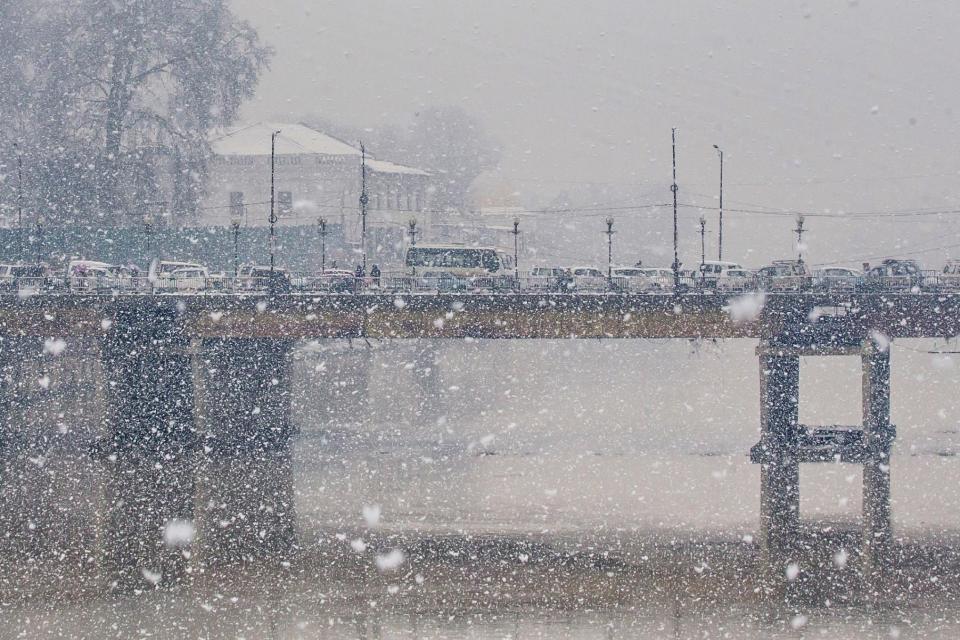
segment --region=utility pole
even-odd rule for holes
[[[608,217],[605,222],[607,228],[605,232],[608,239],[608,285],[611,289],[613,284],[612,279],[612,239],[614,232],[613,228],[614,220],[612,217]]]
[[[672,128],[672,157],[673,179],[671,189],[673,196],[673,238],[674,260],[672,265],[674,280],[674,289],[675,293],[679,289],[680,281],[679,271],[680,265],[678,255],[678,226],[677,197],[678,187],[676,181],[676,143],[675,138],[676,128]]]
[[[369,200],[366,187],[366,173],[365,150],[364,144],[360,140],[361,158],[361,191],[359,200],[361,217],[361,237],[362,269],[364,276],[367,271],[366,230],[367,224],[367,209]]]
[[[705,265],[705,233],[706,219],[702,214],[699,219],[701,240],[701,267]],[[701,272],[703,271],[702,267]]]
[[[723,158],[724,156],[723,151],[719,146],[715,144],[714,147],[718,152],[720,161],[720,180],[719,203],[719,226],[718,233],[719,237],[718,246],[718,260],[722,260],[723,228]]]
[[[19,147],[19,143],[15,142],[13,146],[17,154],[18,182],[17,204],[18,218],[18,260],[23,263],[23,235],[22,212],[23,191],[22,182],[22,154]]]
[[[321,240],[321,274],[325,273],[325,246],[326,236],[328,235],[327,226],[327,220],[323,217],[319,217],[317,222],[318,226],[318,230]]]
[[[275,143],[276,137],[282,132],[278,130],[271,134],[271,173],[270,196],[270,204],[269,223],[270,231],[269,242],[270,264],[270,285],[272,288],[274,281],[275,255],[275,225],[277,221],[277,217],[275,211]]]
[[[798,261],[802,263],[803,261],[803,253],[802,236],[804,232],[804,228],[803,227],[805,219],[804,215],[798,215],[796,219],[797,223],[797,228],[793,230],[797,235],[797,239]]]
[[[514,255],[515,277],[517,287],[519,290],[519,274],[518,251],[519,224],[519,219],[515,218],[513,221],[513,229],[511,233],[514,235]]]

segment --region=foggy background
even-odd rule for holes
[[[713,143],[725,149],[725,257],[755,266],[769,259],[789,257],[794,247],[794,210],[832,217],[807,217],[809,260],[814,263],[910,255],[937,269],[951,253],[960,181],[956,159],[956,84],[948,69],[956,57],[959,8],[953,2],[762,2],[710,3],[670,0],[525,3],[507,2],[390,1],[373,3],[234,0],[234,12],[248,20],[277,51],[254,96],[242,109],[243,120],[319,118],[367,130],[411,124],[423,108],[458,105],[480,121],[501,149],[499,168],[481,178],[480,189],[525,207],[652,204],[670,202],[670,127],[678,127],[678,179],[681,203],[716,208],[720,167]],[[617,240],[625,247],[668,243],[672,211],[668,207],[614,212],[620,223],[635,217],[637,225]],[[715,246],[716,211],[681,207],[681,254],[699,257],[698,216],[707,214],[710,245]],[[597,228],[596,259],[604,255],[599,218],[590,223]]]

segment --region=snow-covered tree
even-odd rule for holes
[[[139,214],[146,196],[165,202],[160,208],[181,215],[191,212],[200,194],[208,155],[208,132],[233,121],[242,102],[252,95],[260,73],[271,58],[271,50],[260,43],[257,32],[230,12],[227,0],[40,0],[32,3],[4,3],[0,10],[0,79],[14,83],[18,90],[0,101],[0,141],[3,147],[6,203],[13,188],[14,142],[23,156],[31,212],[66,221],[100,215],[107,224],[122,224],[124,215]]]

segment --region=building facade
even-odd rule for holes
[[[269,225],[271,177],[271,134],[277,131],[274,159],[274,208],[279,226],[315,226],[321,218],[350,245],[359,246],[361,233],[360,200],[362,178],[360,149],[302,124],[262,122],[218,134],[211,142],[213,152],[205,194],[196,218],[197,226],[229,226],[237,221],[242,227]],[[424,229],[430,226],[431,175],[426,171],[368,157],[365,163],[367,206],[367,241],[369,254],[400,252],[410,219],[417,219],[418,228]]]

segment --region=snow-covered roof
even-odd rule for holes
[[[276,155],[325,155],[360,156],[359,150],[344,142],[321,132],[300,124],[268,122],[260,122],[216,135],[210,142],[214,153],[223,156],[269,156],[271,152],[271,136],[274,131],[281,131],[276,139]]]
[[[211,139],[211,146],[214,153],[220,156],[269,156],[271,152],[271,136],[273,132],[278,131],[275,150],[277,155],[317,155],[355,157],[358,162],[362,151],[343,141],[302,124],[271,122],[259,122],[216,134]],[[426,176],[430,174],[422,170],[386,161],[373,159],[368,153],[367,166],[372,171],[378,173]]]
[[[418,169],[394,163],[387,161],[371,159],[368,158],[367,163],[368,168],[377,173],[386,173],[427,176],[430,175],[428,172]]]

